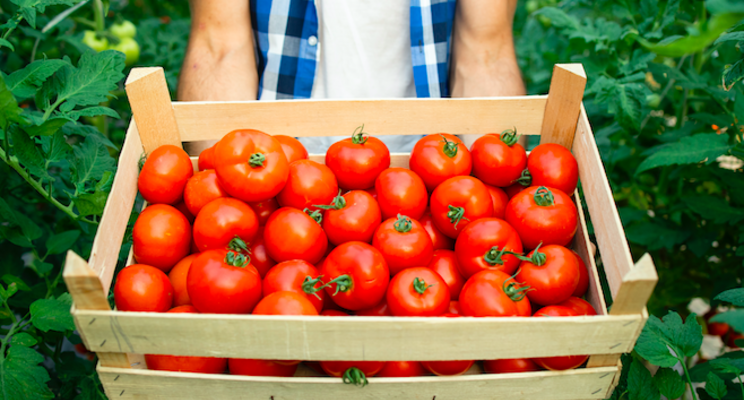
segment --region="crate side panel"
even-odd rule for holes
[[[608,314],[605,300],[595,260],[595,254],[596,248],[592,249],[594,245],[589,238],[587,223],[580,198],[577,190],[574,194],[574,201],[577,207],[579,218],[579,225],[574,240],[574,248],[584,262],[589,275],[589,286],[586,295],[587,300],[594,308],[598,315],[606,315]]]

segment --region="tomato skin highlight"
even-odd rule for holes
[[[589,283],[589,276],[588,269],[584,261],[579,254],[572,250],[571,250],[576,257],[579,265],[579,269],[580,273],[579,283],[576,288],[572,295],[572,296],[577,297],[581,297],[585,295],[588,289]]]
[[[338,181],[339,186],[347,190],[366,189],[373,187],[379,174],[390,166],[390,153],[386,145],[380,139],[370,136],[364,136],[364,143],[354,143],[354,137],[344,139],[331,145],[326,153],[325,163],[334,173]]]
[[[199,171],[202,171],[210,169],[215,169],[214,154],[214,150],[215,146],[213,145],[208,148],[203,150],[199,155],[198,160],[198,167]]]
[[[539,265],[529,261],[521,261],[516,279],[532,289],[526,293],[531,303],[542,305],[551,305],[560,303],[571,297],[579,282],[579,266],[575,255],[567,248],[557,245],[542,246],[528,254],[527,258],[534,258],[533,255],[538,252],[544,255],[544,263]]]
[[[420,362],[414,361],[388,361],[376,376],[379,377],[410,377],[425,376],[427,371],[423,367]]]
[[[163,271],[152,266],[141,264],[133,264],[121,270],[118,275],[114,290],[114,297],[116,306],[119,311],[166,312],[171,308],[173,301],[173,287]]]
[[[306,208],[313,210],[319,209],[314,205],[320,205],[329,204],[338,192],[338,184],[336,178],[330,168],[322,164],[309,160],[299,160],[289,164],[289,174],[288,179],[284,187],[276,198],[280,206],[285,207],[293,207],[302,210]]]
[[[192,303],[201,313],[234,314],[246,314],[251,312],[261,298],[262,291],[261,284],[261,279],[256,269],[249,263],[241,267],[229,265],[225,261],[228,251],[223,249],[206,251],[200,254],[193,260],[187,276],[187,288]]]
[[[448,310],[445,314],[463,315],[462,310],[459,301],[450,301],[449,305]]]
[[[578,164],[576,160],[569,150],[561,145],[553,143],[547,143],[536,146],[531,152],[527,160],[527,166],[532,177],[532,186],[543,186],[558,189],[571,197],[577,186],[578,180]]]
[[[191,226],[185,216],[172,206],[163,204],[153,204],[142,211],[136,221],[132,232],[133,240],[133,251],[135,260],[139,263],[153,266],[167,273],[179,261],[190,254],[191,236]]]
[[[550,370],[563,370],[574,369],[582,365],[587,360],[589,356],[562,356],[554,357],[534,358],[533,361],[543,368]],[[554,317],[579,316],[580,314],[573,309],[566,307],[553,305],[551,306],[543,307],[535,312],[534,317]]]
[[[259,226],[263,227],[266,223],[273,212],[280,208],[276,198],[272,198],[261,202],[248,203],[255,213],[258,220]]]
[[[569,196],[559,190],[534,186],[524,190],[512,198],[507,205],[505,219],[519,234],[525,249],[535,249],[542,241],[543,245],[554,244],[566,246],[571,242],[577,230],[578,224],[578,215],[576,207]],[[541,206],[536,203],[535,196],[536,192],[544,189],[553,196],[553,205]]]
[[[509,274],[514,274],[521,261],[512,255],[504,254],[500,258],[503,263],[499,263],[497,258],[489,257],[490,262],[486,259],[487,254],[496,247],[498,252],[504,249],[517,253],[522,253],[523,248],[518,234],[510,224],[503,220],[495,218],[482,218],[470,224],[462,231],[455,244],[455,251],[460,272],[466,280],[477,272],[484,270],[499,270]]]
[[[449,250],[436,250],[430,262],[427,267],[438,274],[444,280],[448,287],[451,300],[458,300],[460,292],[465,282],[464,278],[460,274],[456,256],[454,252]]]
[[[318,263],[325,255],[328,244],[327,236],[318,223],[305,213],[297,209],[289,207],[283,207],[272,214],[266,224],[264,231],[264,239],[267,253],[271,259],[280,262],[295,259],[302,259],[314,265]]]
[[[192,262],[197,255],[193,254],[186,257],[177,263],[169,273],[168,277],[172,285],[174,292],[174,307],[191,305],[191,302],[188,293],[186,284],[188,272]]]
[[[479,317],[499,317],[518,316],[527,317],[531,315],[531,306],[527,297],[523,295],[513,295],[514,299],[503,289],[511,284],[514,289],[525,288],[508,275],[500,271],[494,270],[486,270],[476,274],[467,280],[460,294],[459,303],[464,316]]]
[[[510,359],[488,360],[484,360],[483,363],[485,372],[490,373],[515,373],[536,371],[540,370],[539,366],[533,361],[530,359],[519,358],[521,359]]]
[[[422,180],[415,172],[401,168],[390,168],[381,172],[374,184],[383,219],[384,220],[394,217],[400,214],[408,216],[413,219],[418,220],[423,216],[428,200],[428,193]]]
[[[286,157],[289,164],[295,161],[309,158],[308,157],[308,153],[306,149],[302,143],[298,140],[293,137],[288,136],[284,135],[274,135],[273,137],[280,143],[283,151]]]
[[[580,315],[585,315],[589,316],[598,315],[594,308],[591,304],[584,300],[580,298],[576,297],[570,297],[570,298],[558,304],[557,305],[573,309],[575,311]]]
[[[493,133],[484,135],[477,139],[471,147],[471,155],[473,159],[473,175],[488,185],[500,187],[505,187],[510,185],[521,176],[522,171],[526,168],[527,162],[527,156],[525,150],[519,143],[515,143],[511,146],[507,145],[502,139],[503,135]]]
[[[391,275],[395,275],[407,268],[428,265],[433,255],[433,246],[430,238],[419,222],[401,215],[401,219],[391,218],[384,221],[376,230],[373,237],[372,244],[384,257]],[[411,228],[407,231],[400,231],[396,229],[404,229],[406,220]]]
[[[213,200],[202,208],[194,223],[194,240],[199,250],[203,252],[207,250],[224,248],[237,236],[245,242],[250,243],[256,235],[258,230],[258,221],[254,211],[246,203],[234,198],[223,197]]]
[[[163,145],[150,152],[140,172],[138,179],[138,188],[144,199],[151,204],[174,204],[182,200],[184,189],[188,180],[193,174],[193,168],[189,156],[183,149],[173,145]]]
[[[321,290],[317,292],[317,296],[303,292],[303,283],[308,275],[312,280],[318,277],[319,271],[312,265],[302,260],[289,260],[275,265],[266,274],[262,284],[263,292],[263,296],[267,296],[273,293],[281,291],[291,291],[299,294],[305,297],[315,308],[317,313],[321,313],[324,303],[325,291]],[[319,287],[323,284],[319,282],[312,287]]]
[[[342,275],[348,275],[351,279],[351,284],[348,290],[336,292],[338,284],[334,283],[325,288],[326,292],[335,303],[344,308],[352,311],[370,308],[378,304],[384,299],[390,279],[389,269],[382,254],[376,249],[370,245],[362,242],[347,242],[335,248],[328,256],[322,266],[320,271],[324,278],[324,282],[328,282]]]
[[[454,250],[455,240],[443,234],[434,224],[431,214],[428,209],[425,214],[419,221],[423,227],[429,235],[432,241],[433,247],[435,251],[441,249],[450,250]]]
[[[299,364],[297,363],[288,365],[279,363],[275,360],[247,359],[228,359],[228,368],[231,375],[257,376],[291,377],[295,374]]]
[[[472,164],[470,153],[467,148],[458,137],[450,134],[442,133],[425,136],[416,143],[411,153],[409,161],[409,168],[421,177],[428,191],[432,192],[439,184],[452,177],[470,175]]]
[[[502,188],[486,185],[492,200],[493,208],[493,217],[496,218],[504,219],[505,215],[506,205],[508,204],[509,198],[506,193]]]
[[[352,190],[343,195],[345,205],[342,209],[331,208],[327,209],[323,216],[322,226],[330,242],[336,246],[349,241],[359,241],[370,243],[376,230],[381,222],[381,214],[379,205],[372,195],[363,190]]]
[[[434,224],[442,233],[455,240],[471,221],[475,221],[479,219],[493,217],[493,203],[490,193],[484,184],[477,179],[469,176],[458,176],[446,180],[435,189],[432,194],[430,207]],[[455,211],[454,207],[459,209],[462,214],[456,220],[451,216]]]
[[[426,267],[413,267],[400,272],[391,279],[387,292],[386,301],[391,312],[395,316],[418,316],[429,317],[438,316],[446,312],[449,306],[450,295],[446,282],[434,271]],[[419,290],[423,288],[423,294],[416,290],[416,281],[421,283]]]
[[[218,182],[217,173],[213,170],[199,171],[188,180],[184,190],[184,202],[190,213],[195,216],[198,215],[200,210],[207,204],[215,199],[228,196],[227,194],[221,187]]]

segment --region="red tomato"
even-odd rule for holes
[[[116,307],[120,311],[165,312],[171,308],[173,301],[173,288],[167,276],[161,270],[148,265],[138,264],[133,264],[122,269],[117,276],[114,288],[114,296]]]
[[[457,257],[459,270],[465,279],[482,270],[500,270],[511,275],[517,268],[520,262],[518,258],[504,252],[522,253],[522,245],[518,234],[509,224],[503,220],[495,218],[483,218],[470,224],[462,231],[455,244],[455,253]]]
[[[266,276],[267,272],[277,263],[269,257],[266,250],[265,242],[263,236],[263,228],[261,227],[254,239],[250,244],[249,248],[251,259],[251,263],[257,270],[262,279]]]
[[[578,165],[576,160],[569,150],[562,145],[551,143],[537,145],[531,152],[527,160],[527,167],[532,178],[532,186],[543,186],[558,189],[568,195],[572,195],[576,188],[578,181]]]
[[[213,170],[206,170],[197,173],[189,179],[185,187],[183,196],[185,204],[192,215],[198,215],[200,210],[207,204],[215,199],[228,196],[224,190],[223,190],[218,182],[217,173]]]
[[[357,310],[354,315],[361,316],[367,316],[382,317],[393,316],[387,304],[386,300],[380,301],[380,303],[373,307],[361,310]]]
[[[406,268],[428,265],[433,255],[433,246],[430,238],[419,222],[398,214],[398,218],[391,218],[384,221],[375,231],[372,244],[384,257],[391,274],[395,275]]]
[[[138,189],[144,199],[151,204],[174,204],[182,200],[184,189],[188,180],[193,174],[193,167],[189,156],[182,148],[172,145],[162,145],[149,154],[140,172],[138,180]]]
[[[708,334],[713,335],[719,336],[723,339],[730,330],[730,326],[726,323],[709,322],[710,318],[717,314],[717,309],[713,309],[705,314],[704,319],[707,324],[707,330]],[[733,341],[730,343],[734,344]]]
[[[470,175],[472,164],[471,156],[467,148],[458,137],[450,134],[431,134],[420,139],[414,147],[410,155],[409,168],[421,177],[430,193],[440,184],[451,177],[463,175]]]
[[[376,376],[381,377],[417,377],[426,375],[426,372],[420,362],[414,361],[388,361]]]
[[[515,130],[507,130],[499,134],[490,134],[484,135],[475,141],[471,147],[471,155],[473,159],[473,175],[488,185],[503,187],[509,186],[514,181],[519,178],[527,163],[527,158],[525,150],[517,141],[518,136]]]
[[[420,223],[429,235],[432,241],[434,250],[444,249],[446,250],[450,250],[454,249],[455,241],[451,238],[443,234],[434,224],[431,214],[427,207],[425,214],[419,221]]]
[[[320,205],[329,204],[338,193],[338,184],[332,171],[325,165],[309,160],[299,160],[289,164],[289,176],[285,186],[276,198],[280,206],[293,207],[302,210],[306,208],[313,210],[319,209],[314,205]]]
[[[377,193],[377,198],[381,211],[383,220],[394,217],[398,214],[406,215],[416,220],[422,217],[426,207],[428,199],[428,194],[425,185],[419,176],[412,171],[401,168],[390,168],[381,172],[375,182],[375,189]]]
[[[494,317],[517,316],[527,317],[531,315],[531,305],[525,293],[527,289],[508,275],[500,271],[487,270],[479,272],[466,281],[459,298],[460,306],[465,316],[481,317],[496,316]]]
[[[206,251],[197,256],[193,261],[187,277],[187,288],[192,303],[200,312],[207,313],[232,314],[245,314],[250,313],[261,298],[261,280],[257,271],[243,255],[223,249]]]
[[[375,188],[374,186],[372,187],[367,189],[363,189],[364,191],[368,193],[377,201],[377,193]]]
[[[581,297],[585,295],[588,289],[589,283],[589,276],[588,269],[582,258],[575,251],[571,250],[576,257],[579,265],[579,269],[580,273],[579,282],[576,289],[571,296],[577,297]]]
[[[317,309],[308,299],[305,295],[292,291],[278,291],[267,295],[256,305],[253,311],[253,315],[318,315]]]
[[[434,374],[440,376],[451,376],[463,374],[471,368],[474,363],[474,360],[455,360],[453,361],[422,361],[421,363],[424,368]],[[458,318],[461,316],[454,314],[445,314],[441,317],[452,318]]]
[[[189,210],[185,203],[183,201],[176,203],[176,204],[172,206],[175,208],[183,214],[187,219],[189,223],[189,224],[193,224],[195,217]]]
[[[288,136],[284,135],[274,135],[273,137],[280,143],[283,151],[287,159],[290,164],[295,161],[308,158],[308,153],[306,149],[302,143],[298,140],[293,137]]]
[[[322,289],[318,291],[315,288],[322,286],[322,282],[318,281],[319,272],[314,266],[302,260],[289,260],[278,264],[268,271],[262,283],[263,295],[267,296],[273,293],[281,291],[291,291],[303,295],[314,306],[318,313],[322,310],[324,301],[325,293]]]
[[[400,272],[391,279],[387,292],[386,301],[391,312],[395,316],[422,316],[427,317],[438,316],[446,312],[449,306],[450,296],[447,284],[437,273],[425,267],[413,267]]]
[[[527,187],[519,183],[515,183],[513,184],[508,186],[504,188],[504,190],[507,195],[509,199],[513,198],[514,196],[522,191],[527,188]]]
[[[283,188],[288,178],[289,166],[280,143],[276,139],[258,130],[245,129],[232,131],[222,138],[215,146],[214,155],[216,171],[223,189],[229,194],[246,202],[260,202],[276,196]]]
[[[320,314],[322,316],[348,316],[348,314],[342,311],[334,309],[325,309],[327,310],[323,310]]]
[[[576,297],[570,297],[568,299],[558,304],[558,305],[573,309],[575,311],[580,315],[585,315],[590,316],[597,315],[597,313],[591,304],[584,300],[580,298]]]
[[[353,133],[352,137],[337,142],[331,145],[326,154],[325,163],[333,172],[337,178],[339,186],[347,190],[360,189],[367,189],[375,186],[375,181],[380,173],[390,166],[390,153],[386,145],[380,140],[374,137],[366,135],[361,131]]]
[[[177,263],[169,273],[168,277],[172,285],[174,293],[174,306],[192,305],[187,290],[187,275],[192,262],[197,255],[193,254],[186,257]]]
[[[737,332],[731,329],[726,337],[726,338],[725,342],[727,346],[733,349],[738,349],[739,347],[736,342],[738,341],[741,342],[744,338],[744,334]]]
[[[198,163],[198,167],[199,171],[202,171],[215,168],[214,155],[214,151],[215,147],[214,145],[204,150],[199,154]]]
[[[530,187],[512,198],[507,205],[506,214],[506,220],[519,234],[525,249],[535,249],[542,241],[543,245],[556,244],[563,246],[567,246],[573,238],[578,226],[578,214],[575,206],[568,195],[559,190],[553,190],[543,187]]]
[[[446,180],[436,188],[432,194],[430,207],[435,226],[446,236],[456,239],[471,221],[475,221],[481,218],[488,218],[493,216],[493,203],[490,193],[484,184],[477,179],[469,176],[458,176]]]
[[[451,298],[451,300],[457,300],[465,281],[460,273],[456,256],[454,252],[449,250],[436,250],[430,262],[427,267],[437,273],[447,284]]]
[[[459,301],[450,301],[449,306],[447,313],[450,314],[458,315],[462,315],[462,309],[461,309]]]
[[[237,199],[224,197],[214,200],[203,207],[199,213],[194,223],[194,240],[200,251],[226,248],[234,238],[238,237],[246,243],[250,243],[256,235],[258,228],[258,222],[254,211],[245,203]]]
[[[265,226],[266,223],[271,214],[279,208],[278,201],[274,198],[272,198],[261,202],[247,203],[254,211],[257,217],[259,226]]]
[[[588,356],[560,356],[556,357],[533,358],[533,361],[543,368],[550,370],[565,370],[577,368],[583,364],[588,358]],[[545,307],[535,312],[534,317],[554,317],[579,316],[580,314],[573,309],[561,306],[554,305]]]
[[[496,218],[504,219],[506,206],[509,200],[509,198],[506,193],[503,189],[488,185],[486,186],[491,196],[494,211],[492,216]]]
[[[524,372],[539,371],[540,369],[537,364],[530,359],[501,359],[499,360],[487,360],[483,361],[484,370],[488,373],[517,373]]]
[[[335,248],[328,256],[322,266],[321,273],[327,283],[326,292],[340,306],[349,310],[362,310],[376,305],[383,300],[390,278],[389,270],[384,258],[378,250],[368,244],[361,242],[347,242]]]
[[[266,249],[270,258],[278,262],[296,259],[301,259],[313,264],[317,264],[325,254],[328,243],[327,237],[321,227],[320,223],[304,212],[290,207],[283,207],[272,214],[266,224],[264,232],[264,237]]]
[[[365,377],[370,377],[374,376],[381,371],[384,366],[385,362],[381,361],[320,361],[321,368],[329,375],[333,377],[344,377],[344,381],[347,382],[347,377],[349,378],[349,382],[359,386],[367,385]],[[355,368],[363,374],[359,380],[349,374],[351,368]]]
[[[161,204],[157,204],[146,207],[139,215],[134,225],[132,233],[134,258],[139,263],[150,265],[167,272],[179,261],[190,253],[191,226],[185,216],[172,206]]]
[[[323,217],[322,226],[332,244],[337,245],[350,241],[360,241],[368,243],[372,241],[373,234],[381,222],[381,215],[380,208],[376,200],[367,192],[360,190],[353,190],[341,196],[335,197],[330,205],[322,207],[326,210]]]
[[[228,359],[228,368],[231,375],[259,376],[291,377],[295,374],[299,364],[297,363],[286,365],[288,364],[282,364],[274,360],[246,359]]]
[[[527,293],[530,302],[542,305],[551,305],[560,303],[568,299],[575,290],[579,282],[579,268],[577,257],[567,248],[557,245],[539,246],[525,257],[531,261],[523,260],[519,267],[517,278],[522,284],[531,288]]]

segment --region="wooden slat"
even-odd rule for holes
[[[584,262],[589,273],[589,285],[586,297],[588,302],[593,306],[598,315],[608,315],[607,308],[595,260],[594,244],[590,241],[584,213],[577,190],[574,194],[574,200],[576,204],[579,217],[579,228],[575,236],[574,241],[575,249]]]
[[[607,367],[617,365],[621,365],[621,354],[604,354],[602,355],[594,355],[590,357],[587,363],[587,368]],[[642,323],[638,326],[638,330],[635,335],[636,339],[640,336],[642,330],[648,318],[648,311],[644,308],[641,314],[642,318]],[[613,386],[617,384],[617,382],[614,382]],[[609,392],[608,395],[609,398]]]
[[[467,375],[455,377],[377,378],[369,378],[369,385],[363,388],[342,384],[340,378],[285,378],[198,374],[98,367],[98,372],[110,399],[210,399],[215,400],[239,398],[243,399],[278,400],[300,399],[304,400],[393,399],[434,399],[438,400],[459,399],[475,400],[500,398],[517,400],[524,399],[566,400],[603,398],[609,389],[618,371],[617,367],[611,367],[565,371],[547,371],[526,373]]]
[[[172,102],[183,141],[217,140],[232,130],[244,128],[258,129],[273,135],[281,134],[298,137],[313,136],[350,136],[356,127],[364,124],[364,131],[374,135],[422,135],[444,132],[454,134],[481,134],[502,131],[516,126],[520,134],[533,135],[540,133],[547,96],[528,96],[524,97],[489,98],[350,100],[292,100],[240,102]]]
[[[621,315],[638,313],[645,309],[647,303],[658,281],[658,276],[653,261],[647,252],[623,278],[622,283],[613,301],[610,314],[613,315]]]
[[[555,143],[560,144],[571,150],[579,115],[581,103],[586,83],[586,74],[581,64],[555,64],[542,124],[540,143]]]
[[[147,68],[136,68],[132,69],[127,79],[125,86],[127,94],[139,131],[145,151],[148,154],[161,145],[169,144],[181,147],[182,145],[178,126],[171,102],[170,95],[165,78],[163,69],[159,67],[149,67]]]

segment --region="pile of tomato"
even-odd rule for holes
[[[540,144],[528,156],[513,130],[481,136],[469,149],[455,135],[435,134],[421,138],[410,155],[410,169],[391,167],[391,154],[383,142],[359,130],[328,148],[324,164],[309,160],[303,144],[289,136],[272,136],[256,130],[235,130],[200,154],[196,173],[189,157],[181,148],[165,144],[149,154],[137,180],[140,193],[149,204],[140,214],[133,228],[133,251],[136,263],[119,272],[113,293],[119,311],[320,316],[335,317],[365,316],[472,317],[551,317],[597,315],[591,305],[581,298],[588,289],[588,272],[581,258],[568,248],[578,228],[578,212],[570,196],[576,189],[579,166],[569,150],[557,144]],[[308,364],[320,371],[356,384],[366,376],[460,375],[471,368],[475,360],[418,362],[326,361]],[[146,355],[149,369],[269,376],[293,376],[300,361]],[[583,364],[587,356],[484,361],[484,370],[490,373],[571,369]]]

